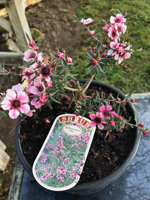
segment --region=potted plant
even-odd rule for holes
[[[84,116],[91,120],[90,127],[97,127],[89,155],[78,186],[76,186],[68,191],[77,194],[91,194],[103,188],[122,174],[131,163],[138,149],[140,136],[144,133],[144,135],[148,135],[148,129],[144,129],[144,124],[138,121],[134,106],[136,100],[131,98],[131,93],[127,96],[115,88],[104,83],[93,81],[95,74],[104,74],[115,64],[121,64],[124,59],[130,58],[132,51],[132,45],[127,43],[125,34],[127,27],[125,24],[126,20],[125,15],[120,13],[115,16],[110,18],[111,25],[106,24],[103,28],[108,32],[108,39],[103,42],[98,38],[96,32],[90,29],[90,24],[94,21],[90,18],[86,19],[77,19],[89,33],[91,37],[95,42],[87,53],[88,67],[88,73],[92,74],[90,80],[75,80],[75,76],[69,71],[73,64],[72,58],[67,56],[63,49],[58,49],[54,52],[51,52],[49,57],[43,55],[39,50],[38,45],[27,36],[29,40],[29,46],[24,53],[23,61],[25,61],[24,66],[20,66],[23,81],[27,81],[28,85],[24,88],[19,84],[14,86],[5,93],[1,93],[1,101],[0,105],[3,111],[0,111],[1,116],[5,116],[5,110],[9,110],[9,116],[14,119],[21,115],[21,129],[17,126],[16,137],[16,144],[18,155],[26,170],[32,175],[31,168],[37,154],[40,149],[53,122],[58,115],[68,113],[74,113],[77,117]],[[55,170],[52,177],[50,173],[43,181],[48,178],[58,178],[57,173],[61,174],[60,180],[64,185],[62,173]],[[74,174],[72,178],[76,179],[76,176],[81,176],[77,172],[77,167],[73,165]],[[11,74],[16,74],[16,69],[12,68]],[[48,172],[48,168],[45,172],[41,167],[43,175]],[[138,127],[141,132],[138,134]],[[65,158],[61,158],[63,163]],[[71,176],[69,171],[66,172]],[[82,142],[79,143],[82,147]],[[33,132],[31,135],[31,128]]]

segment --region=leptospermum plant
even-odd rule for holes
[[[79,22],[89,33],[94,42],[93,46],[88,49],[87,56],[88,68],[90,69],[86,72],[92,74],[91,79],[81,87],[78,81],[76,83],[74,75],[70,73],[69,69],[73,64],[73,59],[67,55],[63,49],[58,49],[54,52],[51,52],[49,57],[44,56],[42,52],[39,50],[38,43],[29,39],[29,45],[24,53],[23,62],[24,60],[24,65],[19,67],[21,71],[19,75],[29,84],[24,89],[21,84],[16,85],[4,92],[0,94],[0,116],[6,116],[5,111],[8,110],[10,118],[14,119],[23,114],[27,116],[31,117],[37,109],[40,109],[42,105],[47,104],[51,109],[52,107],[51,103],[54,101],[60,103],[61,97],[65,98],[70,104],[75,103],[75,114],[83,116],[88,113],[91,120],[91,127],[97,126],[101,130],[107,130],[107,135],[113,130],[123,129],[126,124],[133,126],[138,126],[145,136],[147,135],[149,130],[144,128],[144,122],[137,125],[130,124],[130,119],[124,119],[120,114],[120,109],[121,105],[125,110],[126,102],[130,102],[134,107],[135,99],[131,99],[131,93],[123,100],[117,98],[115,99],[111,93],[107,99],[103,95],[101,96],[97,93],[92,94],[90,97],[86,96],[86,92],[95,75],[96,74],[105,75],[108,70],[115,64],[121,64],[126,59],[130,58],[133,52],[132,47],[133,46],[126,41],[126,33],[127,27],[125,23],[127,22],[126,16],[120,13],[115,16],[110,16],[110,24],[106,24],[102,29],[106,30],[107,40],[102,42],[98,37],[96,32],[90,29],[90,25],[94,20],[90,18],[86,19],[80,19],[76,17]],[[6,75],[16,75],[16,70],[13,66],[12,71],[8,71],[1,66],[2,73]],[[112,107],[118,104],[118,113],[114,112]],[[73,96],[68,96],[69,92],[70,90]],[[92,109],[96,107],[95,112]]]

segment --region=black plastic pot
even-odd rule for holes
[[[138,133],[138,129],[134,127],[133,131],[136,131],[136,135],[132,150],[123,164],[111,174],[99,180],[83,184],[79,186],[76,186],[71,189],[66,191],[66,192],[79,195],[86,195],[95,193],[103,189],[104,188],[113,181],[122,175],[130,165],[132,162],[138,150],[139,145],[141,140],[137,141]],[[23,154],[21,149],[20,140],[18,136],[20,132],[20,126],[16,128],[15,139],[17,153],[20,160],[23,166],[28,173],[32,176],[33,176],[31,167],[30,167],[25,158]],[[124,99],[125,97],[125,96],[122,92],[117,89],[116,88],[104,83],[96,81],[92,81],[92,84],[96,86],[102,87],[102,88],[110,90],[110,94],[112,92],[118,94],[119,94],[119,98]],[[128,105],[131,110],[133,117],[135,114],[135,113],[131,105],[128,102]],[[88,80],[78,80],[82,83],[84,83]]]

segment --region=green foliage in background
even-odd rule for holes
[[[91,25],[96,25],[91,28],[91,30],[100,30],[99,34],[102,39],[107,39],[107,31],[103,30],[104,25],[110,23],[110,16],[114,16],[118,13],[117,8],[122,12],[126,12],[129,14],[125,17],[127,18],[126,26],[127,24],[128,37],[128,41],[132,44],[134,44],[133,48],[134,52],[131,56],[131,58],[123,61],[123,66],[118,65],[114,67],[112,71],[110,71],[106,78],[107,79],[101,78],[101,79],[97,76],[94,78],[97,80],[103,81],[116,87],[123,91],[124,93],[128,93],[132,92],[137,93],[150,92],[150,39],[150,0],[130,0],[104,0],[82,0],[79,7],[78,11],[82,19],[83,18],[93,18],[94,20]],[[77,73],[79,74],[79,78],[89,78],[89,76],[84,73],[88,70],[84,67],[87,65],[86,59],[86,55],[87,47],[91,45],[91,43],[88,39],[88,34],[85,29],[85,36],[80,43],[83,48],[79,53],[78,51],[78,56],[76,59],[76,65],[72,72],[76,74]]]

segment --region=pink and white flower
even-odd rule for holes
[[[50,177],[50,173],[45,173],[40,179],[41,181],[46,179]]]
[[[119,53],[115,55],[115,58],[113,59],[118,60],[120,61],[118,62],[119,64],[125,59],[127,59],[131,57],[131,53],[130,53],[124,50],[130,50],[131,46],[132,45],[127,45],[129,46],[124,49],[122,48],[124,47],[120,48],[119,49],[121,55],[119,55]]]
[[[34,61],[37,57],[38,53],[32,49],[30,49],[26,51],[25,50],[23,60],[27,62],[32,61]]]
[[[104,129],[104,125],[102,125],[107,123],[103,118],[103,116],[101,112],[99,114],[97,111],[96,115],[94,114],[90,114],[90,117],[93,121],[90,122],[90,126],[92,127],[96,127],[94,126],[98,125],[98,127],[100,130]]]
[[[29,112],[30,110],[30,106],[28,104],[29,100],[28,96],[26,92],[19,91],[8,90],[6,90],[10,92],[7,92],[5,97],[3,101],[1,102],[1,106],[3,109],[4,110],[9,110],[9,114],[10,118],[15,119],[19,116],[19,113],[23,113],[25,114]]]
[[[33,85],[29,86],[28,91],[33,94],[36,95],[40,95],[44,93],[45,91],[45,86],[43,81],[42,83],[42,80],[38,77],[34,80]]]
[[[111,114],[112,118],[113,117],[117,115],[116,112],[112,111],[110,110],[112,110],[112,106],[110,105],[105,105],[107,106],[102,105],[102,107],[101,105],[99,109],[102,113],[102,116],[107,119],[109,119]]]
[[[29,68],[34,70],[38,68],[39,64],[36,62],[30,66],[29,67]]]
[[[87,18],[89,19],[81,19],[81,23],[84,25],[88,25],[94,21],[92,18]]]
[[[27,68],[23,70],[23,78],[26,79],[31,79],[33,74],[34,73],[32,69],[27,69]]]
[[[127,26],[125,24],[121,23],[120,24],[116,24],[115,27],[115,28],[119,34],[124,33],[126,32]]]
[[[118,49],[114,49],[119,47],[119,43],[117,41],[115,42],[111,42],[110,44],[110,48],[112,49],[108,50],[107,55],[112,55],[112,56],[116,55],[118,51],[116,50]]]
[[[118,33],[116,29],[115,30],[115,25],[111,25],[111,26],[108,31],[109,31],[108,34],[108,35],[113,41],[117,41],[115,40],[119,39]]]
[[[51,70],[52,68],[51,67],[47,67],[44,65],[42,65],[41,70],[37,71],[40,73],[40,78],[45,79],[48,83],[50,80],[50,76],[52,76]]]
[[[122,23],[126,22],[126,20],[122,14],[117,14],[116,17],[111,16],[110,18],[110,22],[113,24],[114,23]]]

